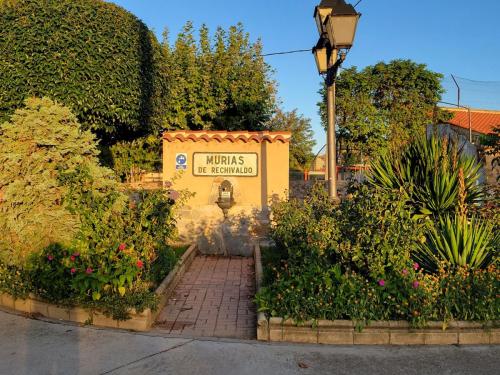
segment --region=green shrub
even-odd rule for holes
[[[150,136],[127,142],[125,141],[119,142],[109,148],[110,160],[110,164],[115,172],[123,181],[132,182],[132,173],[136,173],[141,170],[150,171],[156,171],[161,170],[162,160],[161,161],[162,149],[161,138],[154,136]]]
[[[47,99],[31,99],[26,102],[27,108],[16,112],[11,123],[2,124],[0,142],[0,169],[2,201],[0,205],[0,227],[8,236],[1,237],[0,262],[0,290],[18,296],[26,296],[29,292],[57,304],[98,308],[118,319],[126,319],[128,308],[142,309],[156,306],[157,300],[153,290],[157,285],[158,267],[166,275],[175,264],[177,257],[167,243],[174,234],[175,224],[172,208],[174,202],[165,191],[151,191],[121,192],[112,171],[98,164],[96,145],[92,133],[80,131],[76,119],[69,110]]]
[[[436,275],[429,275],[411,268],[389,273],[382,279],[367,278],[352,272],[342,273],[339,265],[327,266],[312,262],[307,262],[300,266],[284,265],[274,271],[275,275],[272,282],[264,286],[256,296],[259,311],[265,312],[269,316],[276,316],[303,321],[314,319],[346,319],[355,321],[361,326],[370,321],[383,320],[408,320],[412,326],[419,327],[430,321],[470,320],[481,321],[494,321],[500,318],[498,294],[500,278],[500,272],[493,266],[486,270],[478,270],[471,272],[465,268],[443,271]]]
[[[382,277],[391,271],[399,271],[411,265],[411,257],[418,247],[419,243],[424,240],[424,233],[427,223],[415,219],[413,210],[406,204],[406,194],[402,191],[386,191],[364,185],[360,185],[341,206],[341,214],[337,220],[341,226],[341,239],[338,244],[338,251],[340,263],[359,273],[377,278]]]
[[[5,121],[14,110],[21,107],[25,98],[31,96],[48,96],[71,108],[78,118],[84,129],[92,129],[104,143],[113,143],[118,139],[131,139],[133,134],[142,135],[161,128],[165,108],[166,88],[164,65],[165,57],[155,37],[139,19],[119,6],[108,2],[96,0],[14,0],[0,2],[0,50],[2,54],[0,65],[0,122]]]
[[[421,136],[410,143],[399,153],[383,154],[371,162],[371,172],[368,176],[368,180],[372,185],[391,190],[403,190],[419,214],[439,217],[444,214],[453,214],[459,205],[460,178],[459,174],[463,172],[464,182],[465,203],[469,206],[480,203],[484,196],[484,192],[482,186],[478,184],[481,166],[474,158],[465,155],[457,148],[456,143],[448,139],[435,136],[428,138]]]
[[[385,274],[387,270],[400,270],[411,265],[411,255],[423,237],[424,225],[413,218],[413,212],[405,203],[405,196],[403,192],[395,192],[376,189],[363,185],[355,189],[348,200],[346,200],[338,207],[331,202],[322,186],[318,184],[304,201],[294,200],[278,203],[272,207],[273,218],[272,235],[277,247],[284,250],[287,254],[286,259],[293,264],[301,264],[308,259],[319,259],[324,263],[341,265],[343,270],[351,270],[361,274],[377,277]]]
[[[323,258],[327,259],[332,256],[340,234],[340,229],[336,222],[337,208],[329,199],[323,187],[318,183],[313,189],[310,195],[303,201],[295,199],[285,202],[278,202],[272,205],[272,226],[271,235],[278,247],[286,252],[288,260],[300,264],[307,258]]]
[[[98,165],[98,153],[94,136],[88,131],[81,131],[77,119],[68,109],[46,98],[40,99],[33,98],[25,101],[25,108],[16,110],[11,120],[0,125],[0,225],[0,258],[9,263],[21,264],[29,253],[38,251],[54,242],[69,244],[77,232],[80,224],[80,218],[68,210],[65,199],[68,189],[67,185],[60,178],[61,173],[75,173],[76,169],[86,168],[93,181],[94,189],[116,189],[116,184],[113,180],[114,172]]]
[[[472,269],[479,268],[485,268],[493,261],[498,261],[498,251],[500,247],[500,236],[498,232],[495,232],[493,224],[486,220],[482,220],[476,217],[468,218],[458,215],[452,217],[448,216],[440,218],[437,224],[429,229],[427,233],[427,240],[421,244],[419,250],[415,255],[418,260],[422,263],[427,270],[432,271],[436,271],[442,262],[449,266],[458,266],[467,267]]]

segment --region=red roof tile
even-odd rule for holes
[[[494,127],[500,127],[500,111],[487,110],[471,109],[471,129],[475,132],[486,134],[491,133]],[[449,124],[463,128],[469,129],[469,117],[467,109],[457,108],[441,108],[454,114],[453,118],[447,121]]]
[[[215,140],[219,142],[226,141],[234,142],[241,141],[245,143],[252,141],[259,143],[267,141],[271,143],[279,141],[283,143],[290,142],[291,133],[286,131],[280,132],[258,131],[259,132],[241,131],[186,131],[182,130],[180,131],[168,131],[163,133],[163,139],[171,142],[172,141],[177,140],[183,142],[188,141],[192,141],[196,142],[201,141],[207,141]]]

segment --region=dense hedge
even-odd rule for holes
[[[159,127],[161,122],[165,84],[159,77],[162,73],[162,52],[156,39],[143,22],[130,13],[115,5],[98,0],[11,0],[0,2],[0,124],[29,96],[48,96],[70,107],[85,129],[93,129],[104,142],[113,142],[117,139],[131,138],[151,132],[149,127]]]

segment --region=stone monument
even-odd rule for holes
[[[197,242],[201,252],[207,254],[240,255],[248,256],[252,254],[254,241],[266,238],[269,225],[269,208],[272,200],[287,199],[289,186],[289,144],[291,136],[290,132],[204,131],[176,131],[163,133],[163,176],[164,186],[169,186],[172,182],[172,188],[179,191],[186,190],[193,194],[179,212],[178,225],[180,240],[184,242]]]

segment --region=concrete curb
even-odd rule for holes
[[[361,330],[357,328],[354,322],[346,320],[319,320],[303,322],[296,322],[291,319],[284,320],[281,316],[268,318],[260,311],[257,316],[257,339],[262,341],[347,345],[443,345],[466,344],[500,344],[500,321],[483,323],[466,321],[440,322],[430,322],[422,329],[412,329],[407,321],[372,321]],[[254,252],[257,292],[262,286],[263,267],[262,269],[260,245],[256,243]]]
[[[140,313],[133,309],[129,310],[131,318],[125,321],[118,321],[106,316],[101,311],[86,309],[79,307],[62,307],[41,300],[31,293],[27,299],[15,298],[7,293],[0,294],[0,306],[21,312],[32,314],[39,314],[51,319],[69,321],[84,324],[88,323],[100,327],[117,328],[138,331],[148,331],[151,327],[157,315],[165,304],[176,285],[186,270],[192,262],[197,253],[197,249],[196,245],[191,245],[183,255],[180,260],[155,291],[159,299],[158,309],[154,312],[149,308]]]
[[[192,244],[186,251],[182,256],[179,261],[172,270],[158,287],[155,292],[159,298],[159,302],[158,309],[154,312],[152,316],[152,320],[151,324],[154,322],[164,306],[165,306],[170,296],[180,280],[193,261],[195,257],[198,252],[197,244]]]
[[[500,344],[500,330],[496,321],[483,324],[475,322],[459,321],[453,322],[447,326],[444,322],[430,322],[426,327],[417,329],[410,328],[407,321],[377,321],[371,322],[360,331],[352,321],[342,320],[331,321],[327,320],[308,321],[299,323],[289,319],[274,317],[268,319],[264,316],[259,316],[257,327],[257,339],[266,341],[327,344],[352,345],[425,345],[482,344]]]

